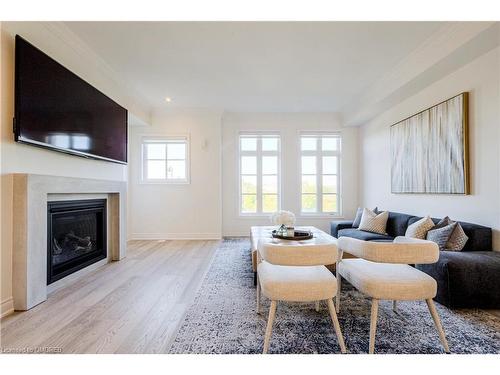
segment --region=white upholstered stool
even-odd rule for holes
[[[338,252],[335,244],[319,244],[295,246],[291,245],[275,244],[262,240],[259,244],[259,254],[262,261],[258,264],[257,273],[257,312],[260,313],[260,305],[261,293],[271,301],[264,342],[263,354],[268,352],[278,301],[301,302],[315,302],[317,311],[319,306],[319,301],[326,300],[332,321],[342,353],[346,352],[345,346],[332,298],[336,295],[337,283],[335,276],[322,264],[332,264],[337,260]]]
[[[338,239],[338,245],[341,252],[345,251],[360,258],[341,260],[342,253],[337,264],[338,287],[336,302],[338,310],[340,306],[340,297],[341,277],[345,278],[357,289],[364,294],[372,298],[369,346],[369,353],[373,353],[375,338],[379,300],[392,300],[395,308],[396,301],[409,300],[425,300],[427,304],[439,334],[441,342],[446,352],[449,352],[448,344],[438,315],[433,302],[437,292],[437,283],[432,277],[419,270],[408,265],[413,264],[432,263],[436,262],[439,256],[438,246],[434,242],[399,237],[395,238],[394,243],[370,242],[344,237]]]

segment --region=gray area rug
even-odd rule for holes
[[[269,302],[265,299],[261,316],[255,313],[255,290],[251,268],[251,259],[248,239],[225,239],[214,256],[213,262],[170,348],[171,353],[253,354],[261,352],[266,324]],[[399,302],[397,312],[393,312],[391,301],[382,301],[380,305],[375,349],[376,353],[407,353],[411,354],[426,353],[444,353],[425,302]],[[340,353],[339,348],[328,313],[327,305],[323,303],[319,312],[315,312],[313,304],[292,304],[279,302],[269,353]],[[477,310],[451,310],[436,303],[452,353],[500,353],[500,319],[488,313]],[[342,302],[339,321],[349,353],[368,353],[370,301],[344,281],[342,288]]]

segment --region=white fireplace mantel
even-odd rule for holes
[[[14,174],[14,195],[13,210],[14,222],[13,245],[13,293],[15,310],[28,310],[47,299],[47,203],[51,194],[107,194],[108,204],[108,250],[111,260],[121,260],[126,254],[126,183],[122,181],[113,181],[53,176],[30,174]]]

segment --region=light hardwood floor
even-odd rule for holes
[[[57,347],[64,353],[163,353],[167,352],[188,308],[192,302],[208,268],[219,241],[176,241],[131,241],[128,245],[128,256],[121,261],[109,263],[51,293],[47,301],[26,312],[17,312],[1,320],[0,347],[4,349],[21,348]]]

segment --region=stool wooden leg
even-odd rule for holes
[[[267,353],[269,348],[272,331],[273,324],[275,317],[276,309],[277,305],[277,301],[271,301],[267,325],[265,335],[264,343],[263,354]]]
[[[339,272],[338,271],[338,264],[336,273],[337,277],[337,291],[335,303],[336,305],[336,312],[339,313],[340,307],[340,302],[341,284],[341,276]]]
[[[373,354],[374,352],[375,340],[376,330],[378,311],[379,300],[375,299],[372,299],[371,313],[370,326],[369,347],[369,354]]]
[[[333,304],[333,299],[328,299],[327,302],[330,314],[332,321],[341,350],[341,351],[344,355],[347,351],[346,348],[342,334],[338,320],[334,303]]]
[[[392,308],[395,313],[397,310],[397,301],[395,300],[393,300],[393,304]]]
[[[450,353],[449,347],[448,344],[439,316],[432,299],[427,299],[426,302],[435,324],[437,330],[439,334],[440,340],[444,348],[446,353]]]
[[[257,314],[260,314],[261,312],[261,290],[260,283],[257,279],[256,294],[256,299],[257,297],[256,306],[257,304],[256,308]]]
[[[320,306],[320,301],[316,301],[315,304],[315,308],[316,312],[319,312]]]

